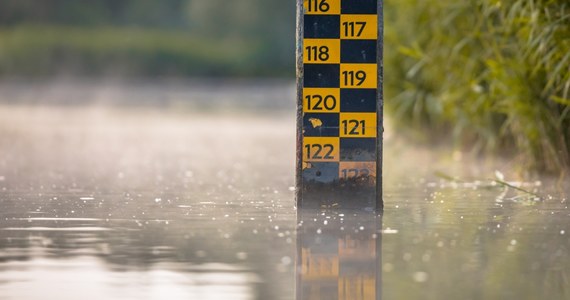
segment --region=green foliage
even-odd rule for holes
[[[277,0],[242,0],[238,1],[216,0],[94,0],[8,0],[0,2],[0,75],[45,75],[64,72],[87,75],[98,75],[112,73],[143,76],[165,75],[176,76],[287,76],[294,76],[295,6],[288,2]]]
[[[256,53],[262,48],[259,41],[231,38],[219,39],[197,36],[183,32],[152,30],[140,30],[132,28],[105,28],[49,27],[26,27],[0,31],[2,42],[0,49],[0,73],[14,75],[48,75],[61,73],[65,74],[106,75],[114,74],[135,76],[184,75],[216,76],[247,75],[253,73],[263,73],[264,66],[257,61]]]
[[[391,0],[386,2],[386,45],[385,72],[388,109],[394,113],[397,122],[423,130],[438,131],[442,134],[451,133],[458,144],[471,146],[477,150],[500,150],[512,152],[514,148],[528,166],[549,171],[559,171],[570,166],[569,152],[570,146],[570,4],[565,0],[477,0],[459,1],[447,0],[431,1],[409,0]]]

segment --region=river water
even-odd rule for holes
[[[294,85],[289,82],[268,82],[258,85],[246,82],[97,84],[73,83],[0,84],[0,299],[7,299],[425,299],[570,299],[570,220],[568,179],[515,176],[518,165],[506,159],[479,158],[446,148],[429,149],[400,137],[397,131],[387,127],[385,146],[383,213],[327,210],[299,211],[295,208],[294,190],[295,144]]]

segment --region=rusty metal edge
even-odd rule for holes
[[[304,15],[303,0],[297,0],[296,3],[296,89],[297,87],[296,95],[297,99],[296,114],[296,157],[295,198],[295,203],[297,211],[297,222],[299,222],[300,212],[302,205],[302,147],[303,143],[302,136],[302,119],[303,107],[302,103],[303,83],[303,37]],[[302,251],[299,246],[301,242],[299,239],[299,235],[297,235],[296,247],[297,252],[295,264],[297,269],[295,273],[295,291],[296,299],[301,299],[302,295],[302,290],[300,284],[300,278],[298,274],[300,271],[300,266]]]
[[[304,22],[303,11],[303,0],[296,0],[296,9],[297,13],[296,18],[296,84],[297,90],[296,97],[297,95],[296,118],[296,181],[295,185],[296,191],[295,195],[296,199],[296,206],[298,210],[302,205],[302,147],[303,143],[302,136],[302,121],[303,101],[302,97],[303,89],[303,29]]]
[[[377,54],[378,73],[377,102],[377,133],[378,131],[377,140],[377,173],[376,182],[377,186],[376,189],[377,191],[376,208],[379,213],[383,212],[384,205],[383,204],[383,150],[384,116],[383,112],[384,102],[383,73],[384,59],[383,61],[384,27],[383,0],[378,0],[378,8],[377,12],[378,16],[378,31]]]
[[[383,72],[384,66],[383,54],[384,44],[384,9],[383,0],[378,0],[378,8],[377,12],[378,16],[378,31],[377,54],[378,73],[377,106],[377,120],[378,124],[377,149],[377,186],[376,205],[377,213],[379,216],[379,223],[378,225],[379,231],[376,243],[377,243],[377,249],[376,282],[377,289],[376,294],[376,300],[381,300],[383,292],[382,275],[382,223],[384,206],[383,195],[383,156],[384,114],[384,87],[383,80],[384,76]]]

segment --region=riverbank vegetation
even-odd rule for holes
[[[529,168],[557,172],[570,168],[570,3],[566,0],[471,0],[465,1],[443,0],[385,0],[385,83],[386,107],[401,132],[414,132],[414,136],[426,140],[438,140],[450,137],[457,146],[475,153],[497,152],[515,158],[514,162]],[[49,77],[56,75],[160,77],[209,76],[294,77],[295,7],[291,2],[279,0],[163,0],[111,0],[89,1],[65,0],[8,0],[0,2],[0,76]]]
[[[570,3],[564,0],[512,0],[440,1],[402,0],[387,1],[385,78],[387,106],[396,121],[405,127],[418,129],[429,137],[439,138],[443,135],[452,135],[457,144],[469,149],[497,151],[528,167],[548,171],[558,172],[570,167],[569,153],[570,145]]]

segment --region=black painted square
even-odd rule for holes
[[[336,64],[304,64],[304,87],[312,87],[335,88],[340,86],[340,65]]]
[[[374,113],[377,112],[377,89],[341,89],[340,94],[340,108],[341,112],[370,112]]]
[[[340,138],[340,161],[376,161],[376,156],[377,149],[376,145],[377,141],[376,138]]]
[[[340,15],[304,15],[304,38],[323,38],[336,39],[340,38]]]
[[[303,117],[303,129],[305,137],[339,137],[339,113],[305,113]]]
[[[377,44],[376,40],[341,40],[341,63],[376,63],[377,59]]]
[[[378,8],[377,0],[341,0],[341,14],[377,14]]]
[[[339,178],[339,162],[311,162],[308,167],[302,170],[302,176],[304,184],[311,183],[331,183],[338,182]]]

